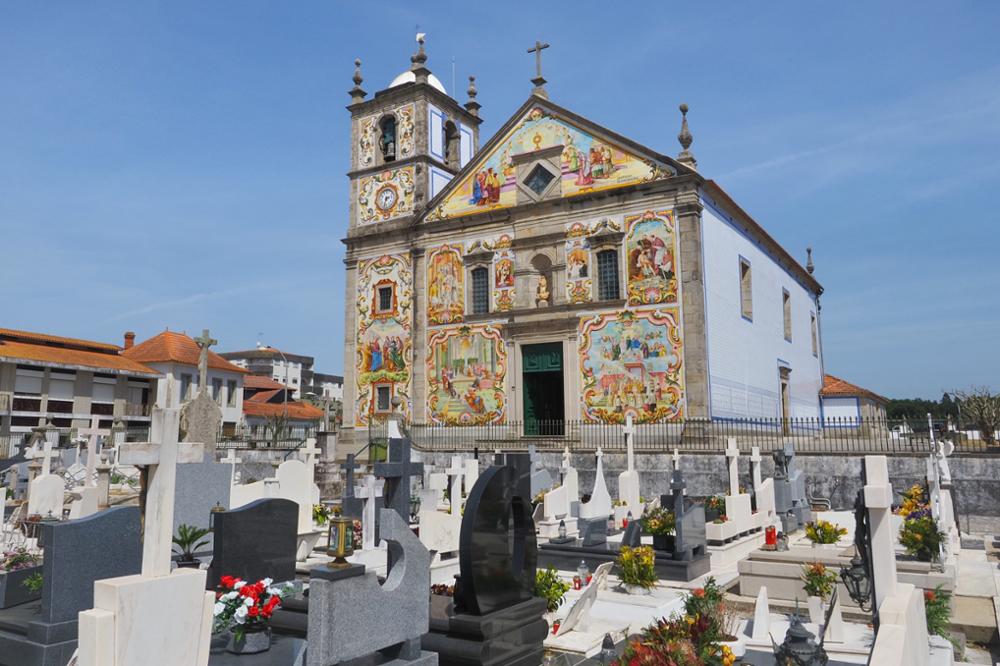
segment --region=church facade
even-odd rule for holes
[[[428,69],[422,42],[411,66],[383,90],[366,99],[359,67],[351,93],[352,137],[349,222],[346,240],[344,439],[365,441],[368,426],[398,409],[412,423],[466,426],[519,423],[525,435],[544,434],[564,421],[621,423],[629,413],[638,424],[696,418],[819,417],[823,370],[819,315],[820,284],[715,183],[697,172],[684,106],[678,158],[667,157],[549,101],[539,72],[533,92],[491,139],[480,145],[479,110],[473,78],[467,103],[457,103]]]

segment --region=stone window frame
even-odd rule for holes
[[[516,173],[517,204],[536,203],[549,199],[561,197],[561,185],[562,179],[561,158],[563,146],[559,145],[528,153],[513,156],[512,160]],[[526,185],[525,181],[538,166],[547,170],[554,178],[541,193],[537,193]]]
[[[376,414],[389,414],[392,412],[393,390],[393,384],[389,382],[380,382],[372,385],[373,393],[373,398],[372,411]],[[380,389],[386,389],[388,393],[387,407],[381,408],[379,399],[380,393]]]
[[[792,316],[792,308],[791,295],[788,289],[782,287],[782,309],[783,331],[783,336],[785,341],[791,343],[793,339],[792,335],[793,331]]]
[[[752,263],[748,259],[739,254],[738,269],[738,278],[740,309],[741,318],[751,323],[753,322],[753,296]]]
[[[373,286],[372,313],[374,317],[379,318],[389,317],[395,314],[398,308],[398,298],[395,282],[389,279],[382,279]],[[387,309],[381,308],[381,290],[385,288],[391,289],[391,306]]]
[[[818,319],[815,312],[810,311],[810,323],[811,333],[812,355],[818,359],[819,353]]]
[[[590,236],[589,241],[590,246],[589,250],[592,261],[592,291],[591,295],[593,303],[607,302],[621,300],[624,289],[623,262],[622,252],[625,233],[608,231]],[[598,255],[607,251],[614,251],[617,256],[617,267],[618,299],[600,299],[600,269]]]
[[[465,274],[465,312],[471,315],[480,316],[491,313],[494,309],[492,289],[493,279],[493,263],[494,253],[479,246],[473,251],[463,257],[463,266]],[[487,311],[483,313],[474,313],[473,278],[472,274],[474,270],[479,268],[485,268],[487,276]]]

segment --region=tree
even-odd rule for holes
[[[265,427],[265,437],[270,440],[270,447],[277,448],[282,440],[288,437],[290,433],[289,420],[286,416],[282,415],[267,417]]]
[[[996,432],[1000,427],[1000,394],[992,394],[989,388],[985,386],[973,386],[966,390],[952,392],[957,402],[963,421],[974,424],[979,431],[983,442],[988,446],[996,445]]]

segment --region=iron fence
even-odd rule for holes
[[[990,446],[966,432],[954,430],[944,421],[929,422],[917,419],[866,419],[826,417],[822,418],[691,419],[656,423],[636,423],[633,427],[633,445],[636,452],[691,452],[720,453],[728,448],[730,438],[744,455],[757,446],[762,453],[769,453],[790,442],[798,453],[837,454],[927,454],[933,450],[933,441],[946,439],[954,443],[956,453],[1000,454],[1000,446]],[[540,451],[568,449],[572,452],[592,452],[598,448],[610,452],[623,452],[626,448],[624,423],[559,420],[552,421],[509,422],[477,425],[452,425],[420,423],[407,424],[406,429],[416,448],[427,451],[524,450],[533,445]],[[378,422],[368,426],[368,439],[371,444],[383,444],[387,437],[386,423]]]
[[[223,428],[218,439],[217,447],[223,449],[256,449],[289,450],[297,449],[305,443],[306,439],[315,435],[315,429],[303,427],[280,427],[276,428],[268,425],[259,426],[243,426],[235,428]]]

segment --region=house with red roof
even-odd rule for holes
[[[826,373],[820,395],[823,418],[827,425],[832,426],[843,425],[847,426],[863,422],[874,423],[885,422],[888,399],[869,390],[832,375]]]

